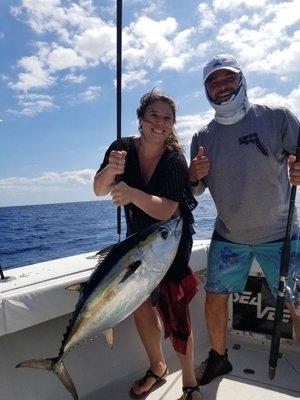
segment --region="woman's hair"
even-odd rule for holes
[[[171,108],[173,116],[173,121],[175,125],[176,119],[176,107],[175,103],[173,99],[162,92],[155,89],[152,89],[151,91],[143,95],[140,100],[140,104],[136,112],[139,119],[143,118],[145,114],[147,108],[152,104],[157,101],[161,101],[169,105]],[[184,146],[180,145],[174,126],[173,127],[170,134],[166,139],[165,143],[168,148],[182,152],[184,151]],[[139,126],[139,130],[141,133],[141,126]]]

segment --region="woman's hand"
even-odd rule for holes
[[[121,181],[121,182],[113,184],[110,185],[110,193],[112,197],[113,201],[116,206],[123,206],[128,204],[132,202],[132,196],[135,189],[127,185],[125,182]]]
[[[119,175],[124,173],[125,167],[125,163],[126,151],[122,151],[112,150],[109,156],[109,163],[107,167],[111,174],[114,175]]]
[[[118,151],[114,150],[110,152],[107,166],[103,169],[95,176],[94,181],[94,191],[97,196],[103,196],[108,194],[110,190],[110,185],[114,182],[116,175],[124,174],[125,167],[125,163],[126,151]]]

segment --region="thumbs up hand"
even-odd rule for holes
[[[204,177],[208,175],[209,169],[209,161],[207,157],[206,157],[204,153],[204,149],[202,146],[198,148],[198,152],[195,158],[192,159],[191,162],[189,169],[189,180],[192,182],[196,182]]]
[[[293,185],[297,186],[300,185],[300,162],[296,161],[296,157],[294,155],[290,155],[288,158],[289,170],[290,177],[290,181]]]

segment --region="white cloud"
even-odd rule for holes
[[[147,71],[143,69],[139,71],[131,71],[122,74],[122,85],[123,89],[131,89],[138,85],[144,85],[149,82],[149,81],[146,76],[147,76]]]
[[[289,74],[298,72],[300,45],[300,31],[290,32],[300,20],[298,9],[299,0],[285,1],[278,3],[268,0],[215,0],[210,3],[200,1],[197,9],[199,21],[197,25],[180,29],[180,21],[172,17],[164,17],[161,6],[158,13],[158,5],[163,3],[152,1],[138,11],[139,15],[131,19],[129,23],[123,30],[123,66],[124,88],[131,88],[139,84],[143,85],[148,82],[151,72],[173,70],[189,73],[199,69],[204,57],[208,58],[215,49],[234,53],[248,72],[272,73],[279,75],[280,79],[288,79]],[[53,85],[66,80],[80,84],[84,79],[81,71],[103,64],[111,68],[115,68],[115,27],[111,20],[105,21],[97,15],[91,0],[81,1],[77,3],[57,0],[23,0],[21,6],[12,8],[13,14],[39,34],[51,33],[52,43],[36,43],[36,53],[30,57],[22,57],[17,66],[21,70],[16,80],[10,83],[11,89],[28,92],[33,89],[46,89]],[[82,93],[74,98],[90,100],[94,95],[87,92],[86,98]],[[134,4],[138,10],[141,0],[129,0],[128,5]]]
[[[81,1],[80,4],[72,3],[66,3],[70,6],[62,6],[60,0],[23,0],[22,6],[11,8],[12,14],[23,21],[39,34],[47,32],[54,32],[59,38],[67,43],[71,42],[74,31],[79,32],[99,24],[99,19],[94,15],[94,11],[91,2],[85,1],[86,2]]]
[[[184,56],[179,57],[175,56],[171,56],[167,57],[166,58],[162,63],[159,69],[160,71],[164,70],[168,70],[173,69],[179,71],[183,69],[185,64],[186,59],[188,56],[187,54],[184,58]]]
[[[78,67],[82,68],[86,66],[85,60],[76,53],[73,49],[69,48],[65,48],[58,46],[49,54],[48,58],[47,63],[51,70],[53,71],[65,69],[73,67]]]
[[[4,74],[0,74],[0,77],[2,81],[6,82],[10,80],[9,76],[8,76]]]
[[[149,69],[156,67],[160,70],[173,69],[178,70],[182,70],[193,53],[192,39],[196,31],[193,27],[182,31],[178,31],[178,25],[176,19],[171,17],[157,21],[148,17],[143,16],[124,29],[124,45],[123,56],[126,68],[130,70],[142,66]]]
[[[203,126],[210,122],[213,117],[214,113],[213,109],[210,109],[202,113],[190,115],[185,115],[177,117],[176,128],[179,137],[181,142],[188,148],[193,134],[197,132]]]
[[[84,68],[95,65],[100,62],[112,64],[115,56],[115,30],[111,23],[105,23],[99,17],[95,16],[91,1],[81,1],[80,4],[68,3],[64,8],[59,0],[44,1],[40,0],[23,0],[22,6],[12,8],[13,15],[20,19],[41,35],[47,33],[54,33],[57,41],[46,43],[36,42],[37,53],[30,57],[23,57],[16,66],[21,70],[17,82],[11,82],[10,87],[16,90],[27,91],[33,88],[45,88],[55,83],[59,77],[53,73],[65,69]]]
[[[281,95],[275,92],[269,92],[267,89],[259,87],[255,87],[249,90],[248,89],[248,94],[250,102],[254,103],[267,105],[276,107],[279,106],[287,108],[297,115],[300,115],[300,85],[294,89],[286,96]]]
[[[274,14],[274,19],[273,23],[279,27],[280,29],[284,28],[289,27],[300,21],[299,10],[299,0],[294,0],[290,1],[283,1],[277,4],[271,1],[269,3],[265,10],[265,14],[273,16]]]
[[[223,48],[227,48],[231,50],[247,68],[251,71],[283,75],[296,72],[295,62],[299,62],[299,39],[297,31],[292,35],[289,30],[300,21],[300,16],[298,11],[299,5],[299,0],[278,3],[266,2],[263,9],[259,10],[248,11],[247,15],[236,12],[236,17],[231,18],[230,22],[223,24],[217,35],[217,40]],[[245,3],[248,7],[250,2],[236,2],[229,0],[220,2],[224,7],[228,3]],[[255,2],[252,4],[260,7],[265,2]]]
[[[213,7],[217,10],[225,10],[227,9],[232,10],[242,6],[250,8],[264,8],[266,4],[267,0],[214,0],[213,3]]]
[[[42,188],[47,187],[72,187],[80,185],[91,185],[94,176],[96,171],[92,169],[82,169],[84,170],[70,171],[60,172],[60,173],[51,171],[49,172],[45,172],[39,176],[34,178],[16,177],[11,177],[3,179],[0,179],[0,193],[5,193],[7,192],[12,193],[12,191],[18,192],[25,188],[30,189]]]
[[[53,84],[55,80],[51,75],[49,71],[46,70],[43,62],[36,56],[29,57],[24,57],[18,62],[18,66],[26,71],[21,73],[20,73],[18,77],[18,82],[9,84],[10,87],[15,90],[26,91],[33,88],[46,88]]]
[[[20,70],[17,81],[10,83],[10,87],[15,90],[26,91],[37,88],[47,88],[62,79],[57,73],[62,70],[72,69],[71,74],[76,69],[89,68],[102,63],[114,68],[115,62],[115,51],[116,41],[115,28],[110,21],[104,22],[100,17],[96,16],[90,0],[78,3],[66,3],[64,7],[59,0],[44,1],[23,0],[22,6],[12,8],[12,13],[27,24],[39,34],[54,33],[57,42],[48,43],[36,42],[37,49],[36,54],[29,57],[23,57],[17,65]],[[123,31],[123,48],[124,70],[129,76],[138,68],[151,68],[155,67],[161,70],[182,70],[193,53],[191,41],[196,31],[194,27],[179,31],[176,19],[172,17],[156,20],[144,15],[131,22]],[[147,5],[152,9],[156,3],[152,2]]]
[[[175,18],[171,17],[166,18],[165,20],[157,21],[148,17],[140,17],[136,23],[130,24],[130,30],[138,37],[142,39],[148,40],[151,42],[156,41],[157,38],[168,36],[175,32],[177,28],[177,23]]]
[[[101,91],[101,87],[99,86],[89,86],[85,91],[80,94],[80,97],[85,101],[91,101],[99,97]]]
[[[168,69],[169,70],[173,69],[176,70],[183,70],[188,60],[191,58],[192,54],[190,45],[190,41],[195,31],[194,27],[180,32],[175,36],[172,42],[173,49],[172,50],[172,55],[164,58],[159,69],[164,70]]]
[[[273,73],[279,75],[285,76],[290,74],[299,72],[300,58],[300,37],[291,42],[288,46],[282,49],[276,50],[270,54],[267,55],[263,58],[252,62],[248,65],[247,70],[262,73]]]
[[[127,62],[127,50],[130,49],[129,53],[131,64],[136,65],[142,64],[152,67],[166,57],[173,55],[173,48],[170,40],[168,40],[168,36],[175,32],[177,25],[175,18],[167,18],[166,20],[156,21],[148,17],[140,17],[135,23],[131,23],[128,28],[125,28],[124,41],[124,61]],[[134,60],[134,55],[136,55],[136,60]],[[139,50],[134,52],[132,49]]]
[[[199,15],[199,26],[201,30],[209,29],[214,27],[216,24],[217,20],[216,16],[210,6],[206,3],[200,3],[198,7]]]
[[[8,110],[9,113],[17,115],[21,115],[25,116],[32,117],[38,114],[47,110],[50,110],[56,107],[51,96],[43,94],[29,93],[18,94],[18,98],[19,110]]]
[[[72,73],[69,74],[68,74],[62,79],[65,81],[69,81],[76,84],[79,84],[85,81],[87,77],[81,74],[77,75]]]
[[[115,33],[115,27],[108,25],[100,26],[91,29],[86,29],[83,33],[75,35],[73,41],[75,50],[83,57],[89,60],[89,59],[97,63],[101,61],[101,62],[111,64],[114,62],[115,56],[115,48],[116,44]]]
[[[79,103],[83,103],[92,101],[96,99],[100,96],[101,91],[101,87],[99,86],[90,86],[85,89],[85,90],[74,95],[69,99],[69,104],[74,105]]]

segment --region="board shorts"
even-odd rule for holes
[[[249,245],[232,242],[222,237],[216,232],[214,232],[209,250],[208,258],[207,281],[205,287],[206,292],[222,294],[239,293],[243,293],[254,257],[259,264],[266,278],[271,293],[276,294],[279,282],[279,273],[282,249],[283,245],[283,240],[275,241],[261,244]],[[292,288],[294,285],[293,274],[300,277],[300,245],[299,234],[292,236],[291,243],[291,253],[289,269],[287,280],[287,285]]]

